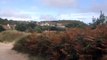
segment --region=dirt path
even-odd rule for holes
[[[0,60],[28,60],[28,59],[27,55],[22,54],[20,53],[15,52],[17,51],[11,50],[13,46],[13,44],[11,43],[0,43]]]

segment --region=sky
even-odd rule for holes
[[[99,16],[100,12],[101,9],[105,14],[106,16],[107,14],[107,7],[106,9],[107,4],[107,0],[0,0],[0,17],[3,18],[11,19],[15,20],[26,21],[43,21],[47,20],[45,21],[60,20],[78,20],[82,21],[86,23],[92,22],[92,18],[95,17],[97,18]]]

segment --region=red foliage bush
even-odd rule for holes
[[[92,55],[95,50],[96,47],[96,49],[101,47],[96,46],[96,44],[100,44],[104,46],[104,48],[100,48],[104,51],[102,52],[106,52],[107,51],[102,49],[105,49],[107,46],[107,25],[102,25],[104,26],[99,26],[95,29],[92,29],[88,27],[88,28],[81,29],[77,28],[67,29],[66,31],[62,32],[54,32],[40,33],[42,34],[35,33],[28,36],[27,37],[20,40],[15,43],[17,44],[15,44],[13,49],[17,50],[18,51],[28,53],[32,55],[39,55],[47,57],[48,55],[50,58],[53,57],[55,55],[57,55],[58,58],[59,54],[60,55],[57,51],[61,50],[59,48],[61,47],[62,49],[66,49],[64,48],[69,49],[65,52],[70,52],[69,48],[70,49],[72,49],[70,50],[74,49],[78,52],[75,52],[80,55],[85,55],[83,54],[87,55],[86,54]],[[70,45],[67,47],[65,46]],[[57,60],[57,58],[56,59]]]

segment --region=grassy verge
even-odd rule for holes
[[[6,30],[8,31],[4,31],[0,33],[0,42],[11,42],[19,40],[24,37],[28,35],[29,35],[29,33],[19,32],[15,30]]]

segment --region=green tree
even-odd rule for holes
[[[105,17],[104,12],[103,14],[101,10],[99,19],[100,23],[98,24],[103,24],[105,20]]]
[[[15,28],[17,29],[15,30],[22,31],[26,31],[28,27],[27,26],[26,24],[22,23],[21,24],[17,24]]]
[[[5,31],[5,30],[2,26],[1,24],[0,26],[0,32]]]
[[[34,29],[36,32],[41,33],[43,31],[41,27],[40,26],[36,26]]]
[[[93,18],[92,21],[93,21],[91,25],[89,25],[93,28],[95,28],[99,25],[100,25],[104,24],[105,18],[105,16],[103,12],[101,11],[100,10],[100,14],[99,18],[95,19],[97,18]]]
[[[71,28],[83,28],[88,25],[80,21],[73,21],[70,23],[65,25],[66,27]]]
[[[27,27],[34,29],[36,25],[36,22],[29,22],[27,25]]]

